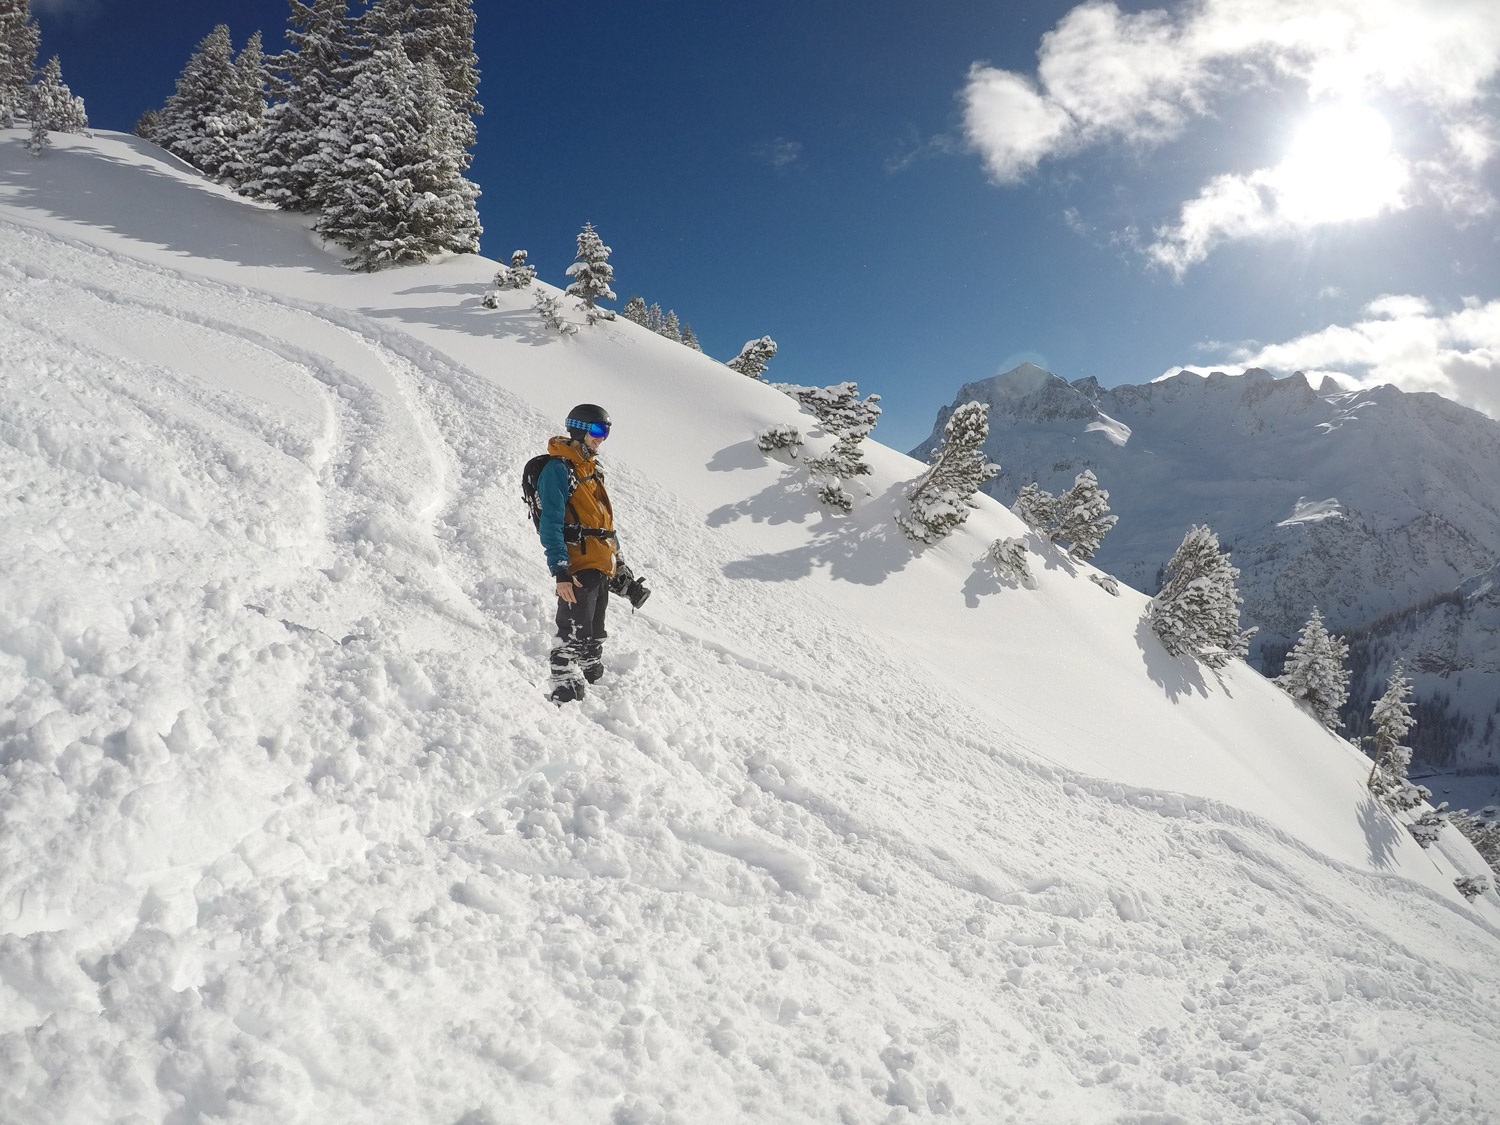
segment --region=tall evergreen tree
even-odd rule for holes
[[[1411,682],[1405,677],[1404,667],[1399,661],[1392,670],[1386,692],[1373,706],[1371,720],[1376,732],[1373,738],[1373,752],[1374,760],[1367,784],[1372,793],[1388,807],[1398,810],[1410,810],[1431,796],[1430,791],[1409,781],[1407,773],[1413,750],[1403,742],[1416,723],[1411,714]]]
[[[1276,681],[1289,695],[1308,704],[1315,716],[1328,730],[1335,730],[1339,725],[1339,711],[1347,700],[1350,672],[1345,666],[1349,652],[1348,646],[1342,637],[1331,636],[1324,625],[1319,610],[1314,607],[1296,643],[1289,654],[1283,673]]]
[[[988,432],[988,403],[970,402],[956,408],[948,419],[942,440],[930,467],[915,483],[907,495],[908,509],[895,517],[898,525],[910,539],[931,544],[945,536],[965,521],[973,503],[970,497],[999,471],[999,466],[988,462],[982,448]]]
[[[399,35],[409,59],[417,66],[430,61],[438,72],[450,107],[454,112],[456,133],[461,151],[474,146],[476,132],[472,118],[484,112],[477,98],[479,80],[478,59],[474,49],[475,14],[472,0],[375,0],[358,20],[358,36],[367,52],[393,35]],[[467,170],[472,156],[464,150],[461,170]]]
[[[40,30],[31,13],[28,0],[0,0],[0,127],[12,128],[18,115],[27,111],[30,100],[29,86],[37,72],[37,59],[40,47]]]
[[[653,332],[660,332],[663,322],[663,313],[659,304],[654,303],[645,311],[643,324]]]
[[[777,354],[777,344],[770,336],[764,336],[760,339],[747,341],[738,355],[726,363],[729,368],[754,379],[761,378],[769,362]]]
[[[669,309],[663,319],[661,328],[658,330],[659,334],[675,342],[682,342],[682,336],[678,319],[674,310]]]
[[[681,342],[686,346],[693,350],[701,353],[703,349],[692,329],[690,324],[684,323]]]
[[[260,150],[264,142],[265,117],[267,110],[267,91],[270,78],[269,68],[263,50],[261,33],[257,30],[234,60],[234,84],[225,94],[219,120],[225,150],[221,165],[209,173],[238,186],[258,178],[260,167]]]
[[[1172,655],[1192,655],[1213,668],[1225,666],[1232,658],[1246,656],[1254,628],[1242,632],[1239,627],[1239,611],[1242,599],[1235,585],[1240,570],[1230,564],[1228,554],[1220,551],[1218,536],[1206,526],[1192,526],[1166,568],[1166,581],[1147,609],[1152,629]]]
[[[590,223],[586,222],[577,239],[576,261],[566,271],[566,275],[573,279],[564,292],[580,298],[588,309],[593,309],[597,299],[615,299],[615,294],[610,286],[613,276],[613,267],[607,262],[612,249],[605,245]]]
[[[316,230],[353,251],[345,264],[362,271],[425,260],[440,252],[476,252],[481,229],[475,207],[479,189],[463,177],[456,142],[459,131],[436,70],[430,63],[415,67],[406,56],[399,38],[391,38],[355,68],[345,97],[324,136],[322,197],[325,203]]]
[[[320,188],[325,181],[321,132],[335,116],[344,84],[349,34],[347,0],[290,0],[291,13],[286,35],[288,50],[281,56],[284,73],[282,96],[267,110],[257,152],[258,169],[245,182],[243,190],[287,210],[303,212],[316,210],[321,201]]]
[[[87,131],[88,120],[83,100],[73,95],[62,77],[59,57],[53,56],[43,69],[37,81],[30,87],[28,111],[31,132],[25,145],[35,155],[41,155],[50,145],[49,132],[80,133]]]
[[[239,82],[228,25],[219,24],[201,42],[189,59],[162,111],[157,133],[157,143],[207,174],[216,176],[232,156],[234,142],[227,128]]]

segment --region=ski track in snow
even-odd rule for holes
[[[1068,773],[944,693],[862,628],[789,584],[740,583],[726,602],[719,549],[660,492],[633,509],[632,527],[671,601],[612,615],[607,682],[581,706],[559,711],[540,698],[551,614],[537,546],[513,483],[544,420],[511,395],[392,328],[352,313],[216,284],[5,221],[0,281],[0,497],[11,534],[0,547],[7,583],[0,615],[0,800],[0,1091],[0,1119],[22,1121],[603,1121],[656,1125],[710,1120],[888,1122],[954,1114],[985,1122],[1490,1121],[1500,1096],[1494,1060],[1497,929],[1409,880],[1336,864],[1249,813]],[[213,377],[217,369],[261,373],[259,400]]]

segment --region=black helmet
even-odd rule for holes
[[[601,406],[586,403],[575,406],[569,413],[565,424],[570,437],[580,441],[585,435],[592,433],[596,437],[606,437],[612,424],[609,415]]]

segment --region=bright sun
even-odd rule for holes
[[[1271,185],[1278,194],[1281,212],[1295,222],[1314,224],[1367,218],[1400,206],[1408,175],[1405,163],[1393,149],[1391,129],[1383,117],[1371,107],[1355,103],[1324,106],[1313,111],[1296,132],[1283,162],[1270,173]]]

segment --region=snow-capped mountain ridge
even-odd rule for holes
[[[1500,1095],[1492,1060],[1500,946],[1493,896],[1466,903],[1452,881],[1484,865],[1455,833],[1426,853],[1364,790],[1365,761],[1242,664],[1213,673],[1168,655],[1142,623],[1139,593],[1110,594],[1033,536],[1034,586],[1004,584],[979,559],[993,539],[1027,531],[988,497],[941,544],[917,549],[891,522],[919,463],[869,441],[870,475],[847,518],[821,509],[803,466],[761,454],[755,437],[771,425],[798,425],[814,453],[828,444],[787,396],[627,322],[551,332],[520,291],[483,306],[495,264],[468,256],[370,276],[344,273],[288,218],[228,197],[126,137],[67,138],[37,163],[0,136],[0,656],[0,1119],[90,1125],[101,1120],[300,1122],[888,1122],[940,1116],[1042,1125],[1159,1120],[1483,1120]],[[576,401],[605,402],[616,420],[604,454],[627,555],[657,592],[640,614],[612,608],[605,678],[580,706],[559,710],[543,699],[552,588],[516,488],[521,469]]]
[[[1258,368],[1239,376],[1185,372],[1149,383],[1103,388],[1092,377],[1072,384],[1031,365],[962,387],[955,400],[991,403],[988,455],[1003,468],[987,490],[1006,503],[1031,479],[1057,493],[1083,468],[1093,469],[1120,519],[1093,561],[1141,591],[1154,592],[1159,571],[1191,524],[1205,522],[1216,530],[1240,569],[1245,621],[1261,628],[1253,655],[1289,644],[1315,604],[1333,630],[1370,630],[1371,623],[1438,601],[1500,560],[1500,423],[1439,396],[1385,386],[1351,391],[1325,381],[1317,390],[1299,373],[1280,379]],[[1489,681],[1491,635],[1484,615],[1472,615],[1461,625],[1447,624],[1438,651],[1423,651],[1423,629],[1408,636],[1411,652],[1386,646],[1371,683],[1402,655],[1413,665],[1447,669],[1418,679],[1418,693],[1459,695],[1478,732],[1500,693],[1500,680]],[[1446,747],[1459,766],[1500,760],[1500,747],[1476,737]],[[1461,694],[1440,680],[1473,668]],[[944,408],[931,438],[913,454],[927,456],[950,408]],[[1452,635],[1454,627],[1478,632],[1463,641]],[[1442,749],[1425,743],[1422,749],[1442,761]]]

